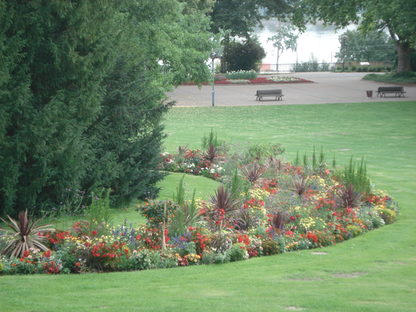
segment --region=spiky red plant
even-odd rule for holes
[[[33,221],[29,219],[27,210],[19,212],[18,220],[15,220],[8,216],[9,221],[0,218],[9,228],[7,229],[2,229],[9,238],[9,242],[3,250],[2,253],[9,256],[19,257],[23,257],[25,251],[29,251],[31,249],[38,249],[45,251],[49,249],[43,244],[46,238],[39,234],[54,231],[51,225],[46,225],[38,226],[39,220]]]

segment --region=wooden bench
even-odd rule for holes
[[[392,96],[399,97],[403,96],[403,98],[405,93],[406,93],[403,88],[404,87],[398,86],[393,86],[391,87],[379,87],[377,92],[377,96],[382,97],[386,97],[386,94],[392,94]]]
[[[282,100],[283,95],[281,89],[277,89],[273,90],[257,90],[256,95],[256,100],[263,101],[263,98],[266,97],[275,97],[275,100]]]

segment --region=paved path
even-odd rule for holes
[[[388,85],[383,83],[360,80],[366,73],[342,73],[323,72],[319,73],[313,73],[279,74],[283,76],[294,76],[306,79],[311,80],[315,83],[270,84],[258,85],[215,85],[215,106],[236,106],[259,105],[276,105],[309,104],[345,103],[362,102],[389,101],[407,101],[411,100],[416,101],[416,84],[409,85],[405,85],[404,88],[407,93],[405,98],[380,98],[376,96],[376,91],[379,86]],[[169,98],[176,101],[176,106],[183,107],[197,106],[200,107],[204,106],[208,107],[212,104],[211,86],[202,86],[200,89],[196,86],[180,86],[168,94]],[[284,96],[282,101],[256,101],[254,95],[258,89],[277,89],[282,89]],[[373,97],[369,99],[366,95],[366,90],[373,90]]]

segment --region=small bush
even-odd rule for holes
[[[228,253],[230,261],[238,261],[245,260],[249,258],[249,255],[246,249],[244,244],[238,243],[236,244],[234,244],[228,251]]]
[[[277,242],[271,239],[267,239],[262,241],[262,247],[264,256],[265,255],[272,255],[280,253],[281,251]]]
[[[249,80],[257,78],[257,72],[253,70],[247,70],[249,71],[241,70],[239,71],[233,71],[225,73],[225,77],[228,79],[244,79]]]
[[[378,210],[381,218],[384,220],[385,224],[389,224],[393,223],[396,219],[397,215],[395,211],[390,209],[386,208],[383,207]]]
[[[87,208],[86,212],[87,216],[91,223],[101,223],[103,222],[108,224],[111,220],[110,197],[110,189],[104,189],[98,194],[91,194],[92,200],[91,204]]]
[[[229,254],[227,253],[217,252],[219,253],[212,251],[204,251],[202,255],[202,260],[200,261],[204,264],[218,264],[225,263],[230,261]]]
[[[363,230],[360,226],[354,225],[348,225],[346,228],[347,231],[351,233],[352,237],[355,237],[362,234]]]

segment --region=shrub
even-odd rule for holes
[[[384,220],[385,224],[389,224],[393,223],[396,219],[396,217],[397,215],[395,211],[384,207],[382,207],[377,209],[382,219]]]
[[[220,264],[225,263],[230,261],[228,253],[217,252],[210,250],[212,251],[208,251],[208,250],[203,252],[201,262],[204,264]]]
[[[224,53],[221,61],[222,67],[223,72],[237,71],[242,70],[248,71],[252,70],[257,71],[261,60],[265,57],[265,53],[263,49],[258,41],[253,39],[249,39],[242,43],[235,41],[225,42]]]
[[[262,247],[264,256],[265,255],[272,255],[276,254],[281,253],[281,251],[278,242],[274,241],[276,240],[268,239],[266,239],[262,241]]]
[[[151,251],[144,249],[145,250],[136,251],[128,258],[123,258],[121,262],[120,262],[118,266],[120,270],[126,271],[135,270],[146,270],[156,266],[156,265],[152,260],[153,256],[151,256],[152,251]]]
[[[367,175],[366,165],[363,158],[359,163],[354,162],[351,156],[349,165],[344,167],[343,171],[340,173],[340,177],[344,185],[348,186],[350,185],[353,187],[354,191],[359,192],[363,197],[371,193],[371,184],[369,179]]]
[[[33,263],[28,260],[21,261],[21,259],[19,258],[13,257],[6,261],[3,269],[3,273],[6,274],[12,275],[17,274],[33,274],[43,272],[43,270],[42,266],[37,263]]]
[[[351,224],[349,225],[347,225],[346,230],[351,233],[352,237],[355,237],[362,234],[363,230],[360,226]]]
[[[104,223],[109,224],[111,220],[110,196],[110,189],[103,189],[100,193],[96,194],[92,193],[91,196],[91,204],[87,207],[86,212],[87,217],[91,223],[98,223],[96,224]]]
[[[237,71],[233,71],[225,73],[225,77],[228,79],[240,79],[251,80],[257,78],[257,72],[253,70],[241,70]]]
[[[229,258],[231,262],[245,260],[249,258],[249,255],[244,244],[238,243],[236,244],[235,244],[227,251]]]
[[[149,200],[144,203],[138,207],[138,211],[146,218],[147,224],[151,227],[157,228],[161,228],[163,222],[168,223],[174,215],[177,209],[178,209],[178,205],[172,201],[167,200],[161,201],[155,201]]]

